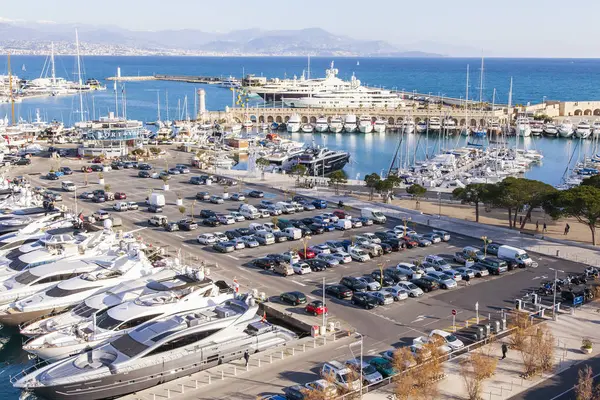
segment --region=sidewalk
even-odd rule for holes
[[[322,198],[335,204],[342,200],[345,205],[360,209],[368,207],[381,209],[387,216],[410,220],[409,224],[415,223],[479,239],[484,235],[495,242],[522,248],[529,251],[591,265],[600,266],[600,249],[586,244],[557,239],[544,238],[540,235],[530,235],[498,226],[484,224],[446,216],[428,215],[414,209],[401,207],[396,205],[380,203],[375,201],[371,202],[350,196],[336,195],[331,189],[324,187],[305,189],[295,187],[295,178],[281,174],[265,173],[265,180],[262,179],[259,172],[256,177],[248,177],[246,171],[228,170],[218,170],[219,174],[229,176],[236,179],[243,179],[244,182],[267,186],[299,195]]]
[[[496,372],[493,377],[483,382],[482,399],[499,400],[508,399],[532,387],[556,374],[574,366],[580,362],[600,354],[600,343],[597,336],[597,324],[600,316],[595,308],[587,306],[576,311],[575,315],[561,314],[557,321],[549,320],[545,322],[556,339],[554,354],[555,358],[555,369],[552,374],[546,374],[528,380],[520,377],[523,367],[521,355],[517,350],[509,350],[506,359],[499,361]],[[467,355],[463,355],[445,363],[446,378],[440,382],[440,398],[449,399],[468,399],[463,379],[459,373],[459,361]],[[362,396],[364,400],[386,400],[393,399],[393,384]],[[594,344],[592,354],[583,354],[580,349],[582,338],[590,338]],[[500,348],[502,341],[485,346],[483,347],[492,347],[491,354],[497,354],[500,359],[501,353]]]

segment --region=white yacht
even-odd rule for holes
[[[360,117],[359,121],[358,128],[361,133],[371,133],[373,130],[373,123],[371,117],[367,115],[364,115]]]
[[[314,129],[314,127],[312,124],[308,123],[304,124],[302,124],[301,129],[302,132],[305,133],[313,133]]]
[[[569,118],[565,118],[558,127],[558,132],[561,137],[570,138],[573,134],[573,124]]]
[[[416,126],[416,132],[419,133],[424,133],[427,131],[428,125],[427,127],[427,122],[423,120],[424,121],[419,121]]]
[[[241,87],[241,83],[240,83],[239,79],[236,78],[232,76],[227,77],[229,78],[222,79],[220,84],[218,85],[225,88],[236,88],[236,89]]]
[[[595,120],[592,125],[592,134],[593,138],[596,138],[600,137],[600,120]]]
[[[388,90],[374,88],[358,87],[353,89],[348,89],[317,93],[309,97],[290,99],[285,98],[284,103],[287,106],[297,108],[328,109],[332,108],[353,109],[358,109],[363,108],[368,109],[375,108],[392,110],[401,107],[405,105],[404,100],[395,93]]]
[[[254,124],[252,120],[248,118],[247,118],[243,121],[242,126],[243,128],[247,130],[252,129],[252,128]]]
[[[592,129],[590,123],[586,120],[581,120],[577,125],[574,134],[577,138],[586,139],[591,136],[592,132]]]
[[[56,361],[98,346],[103,343],[128,333],[140,325],[149,321],[153,321],[167,315],[209,307],[214,307],[226,301],[234,299],[234,292],[227,285],[225,291],[208,279],[200,279],[193,275],[178,275],[172,279],[147,284],[155,291],[97,313],[89,320],[68,328],[34,338],[22,346],[24,350],[42,359]]]
[[[240,359],[247,350],[251,354],[292,342],[297,337],[292,332],[270,324],[257,315],[258,307],[251,296],[244,296],[213,307],[190,310],[166,316],[147,322],[99,347],[83,354],[74,356],[43,367],[34,368],[10,379],[14,387],[33,392],[36,396],[51,399],[96,400],[118,397],[199,372],[217,365]]]
[[[518,117],[516,121],[516,134],[519,136],[523,137],[527,137],[531,136],[531,125],[530,127],[529,119],[525,117]]]
[[[287,132],[291,133],[295,133],[299,131],[301,127],[301,118],[299,114],[293,113],[295,114],[292,114],[287,122],[286,127],[287,125]]]
[[[415,129],[415,125],[414,121],[411,117],[407,117],[403,122],[402,127],[402,131],[405,133],[410,134],[414,133]]]
[[[457,128],[456,121],[452,118],[449,117],[444,119],[442,123],[442,128],[445,134],[453,135],[456,132]]]
[[[531,133],[532,136],[541,136],[543,132],[543,125],[541,122],[535,121],[531,121],[530,125]]]
[[[344,130],[345,132],[350,133],[356,132],[357,128],[357,118],[355,114],[347,114],[344,119]]]
[[[96,260],[96,269],[87,273],[61,282],[45,291],[15,302],[5,307],[0,313],[0,323],[7,325],[16,326],[52,312],[56,312],[77,304],[90,296],[107,290],[123,282],[136,279],[142,276],[149,275],[153,272],[153,267],[138,246],[131,246],[127,253],[107,262]]]
[[[332,117],[329,124],[329,128],[330,132],[334,133],[338,133],[342,132],[344,126],[341,117],[337,116]]]
[[[323,133],[328,131],[329,130],[329,126],[327,118],[323,116],[320,116],[316,121],[316,123],[315,128],[316,132]]]
[[[552,137],[556,137],[558,133],[558,130],[555,124],[551,122],[544,124],[544,128],[543,130],[545,135]]]
[[[65,215],[61,212],[51,212],[46,215],[39,218],[35,221],[22,228],[15,232],[7,233],[0,236],[0,254],[5,254],[9,251],[17,248],[25,244],[34,243],[48,233],[56,233],[64,229],[64,232],[72,231],[73,222],[74,222],[73,216],[69,215]]]
[[[499,121],[495,119],[493,120],[488,121],[488,128],[487,130],[492,134],[498,134],[502,133],[502,129],[500,123],[498,122]]]
[[[378,118],[375,122],[373,126],[373,128],[374,132],[379,133],[385,133],[387,126],[387,122],[386,120],[382,118]]]
[[[429,125],[429,130],[432,131],[440,131],[441,129],[441,125],[440,118],[438,117],[430,117],[428,121]]]

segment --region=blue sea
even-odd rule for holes
[[[599,100],[600,60],[588,59],[486,59],[483,87],[484,100],[491,101],[493,89],[497,91],[496,102],[507,103],[510,79],[513,78],[513,103],[539,103],[545,98],[549,100]],[[322,76],[333,60],[341,78],[348,79],[354,74],[366,85],[458,97],[465,95],[465,81],[467,64],[471,72],[470,93],[478,96],[480,59],[459,58],[311,58],[311,77]],[[270,77],[287,77],[300,76],[307,67],[306,58],[194,57],[84,57],[85,78],[103,79],[115,75],[118,66],[124,76],[157,74],[238,77],[248,73]],[[207,108],[218,111],[231,103],[231,91],[216,86],[160,81],[141,82],[129,82],[116,90],[120,97],[123,92],[127,99],[127,116],[145,121],[154,121],[157,117],[157,91],[160,95],[162,119],[167,119],[166,101],[168,97],[168,118],[174,119],[184,115],[183,99],[187,96],[189,113],[193,115],[195,91],[203,87],[207,93]],[[398,142],[398,134],[326,134],[322,135],[294,134],[293,139],[323,144],[335,149],[345,149],[351,152],[351,162],[344,168],[350,177],[360,179],[370,172],[383,173],[389,168]],[[527,177],[555,184],[560,183],[569,163],[574,163],[579,158],[596,150],[592,141],[540,138],[528,138],[524,145],[542,151],[545,157],[543,164],[528,171]],[[77,96],[32,99],[16,105],[16,116],[28,120],[34,118],[37,109],[45,120],[58,119],[69,125],[79,120]],[[15,398],[19,395],[8,382],[8,376],[18,373],[28,361],[26,356],[20,351],[21,337],[13,335],[10,342],[0,353],[0,361],[6,365],[0,372],[0,394],[8,398]],[[103,116],[115,109],[112,82],[107,82],[109,90],[86,95],[84,100],[85,118]],[[39,77],[45,63],[45,56],[12,56],[13,71],[21,78],[28,79]],[[439,147],[451,147],[464,144],[465,139],[457,137],[443,143],[437,143],[433,137],[426,138],[421,135],[412,135],[409,139],[410,152],[419,158]],[[76,62],[74,57],[60,56],[56,58],[57,75],[75,81]],[[9,105],[0,105],[0,117],[11,114]],[[0,60],[0,74],[7,73],[6,58]]]

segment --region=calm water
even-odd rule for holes
[[[543,98],[562,100],[599,100],[600,60],[578,59],[490,59],[485,61],[484,100],[491,101],[493,88],[497,90],[497,102],[507,102],[510,77],[514,78],[513,103],[541,102]],[[334,58],[335,64],[342,78],[349,79],[353,72],[366,85],[464,97],[466,66],[470,65],[472,83],[469,92],[479,94],[479,60],[454,58],[437,59]],[[122,75],[178,74],[182,75],[239,76],[245,73],[275,77],[301,75],[306,66],[306,58],[137,57],[88,57],[84,59],[86,78],[102,79],[116,74],[116,68],[121,67]],[[214,86],[172,82],[151,81],[125,83],[128,117],[148,121],[157,120],[157,91],[161,100],[162,119],[166,118],[166,98],[168,93],[170,119],[179,118],[177,103],[187,97],[189,113],[193,114],[195,90],[202,87],[207,91],[207,107],[213,111],[231,104],[231,91]],[[362,179],[366,173],[387,171],[398,144],[398,134],[298,134],[289,135],[293,139],[325,145],[331,148],[349,150],[353,156],[345,170],[350,177]],[[573,163],[580,157],[595,150],[593,142],[573,140],[541,138],[527,138],[524,145],[542,151],[545,157],[542,165],[528,172],[526,176],[553,184],[559,184],[569,162]],[[57,119],[69,125],[80,118],[77,96],[31,99],[16,105],[16,116],[32,120],[37,108],[46,120]],[[19,350],[21,339],[17,335],[0,354],[0,361],[12,364],[1,370],[0,393],[15,399],[17,393],[8,382],[8,375],[18,373],[28,360]],[[465,144],[465,138],[457,137],[438,143],[432,136],[427,141],[424,135],[411,135],[408,139],[411,154],[420,159],[438,149]],[[86,95],[84,102],[84,117],[97,117],[115,109],[114,93],[110,82],[108,91]],[[16,74],[25,79],[39,77],[45,57],[13,56],[11,65],[18,66]],[[75,62],[74,57],[56,57],[57,75],[74,80]],[[312,77],[323,76],[332,58],[312,58],[311,63]],[[11,113],[8,105],[0,105],[0,117]],[[5,58],[0,60],[0,74],[7,72]],[[26,71],[20,70],[24,64]]]

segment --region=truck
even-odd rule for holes
[[[515,262],[521,268],[529,267],[530,266],[534,266],[534,261],[530,257],[525,250],[507,245],[503,245],[498,248],[498,252],[497,257],[503,260],[511,262]]]
[[[302,230],[292,227],[288,227],[282,230],[282,231],[288,238],[288,240],[300,240],[302,237]]]
[[[365,209],[361,209],[361,217],[372,219],[374,223],[379,224],[385,224],[387,220],[386,216],[379,210],[377,209],[367,208],[363,208]]]
[[[152,193],[149,198],[148,200],[148,204],[160,207],[164,207],[166,205],[165,196],[162,194],[156,193]]]

